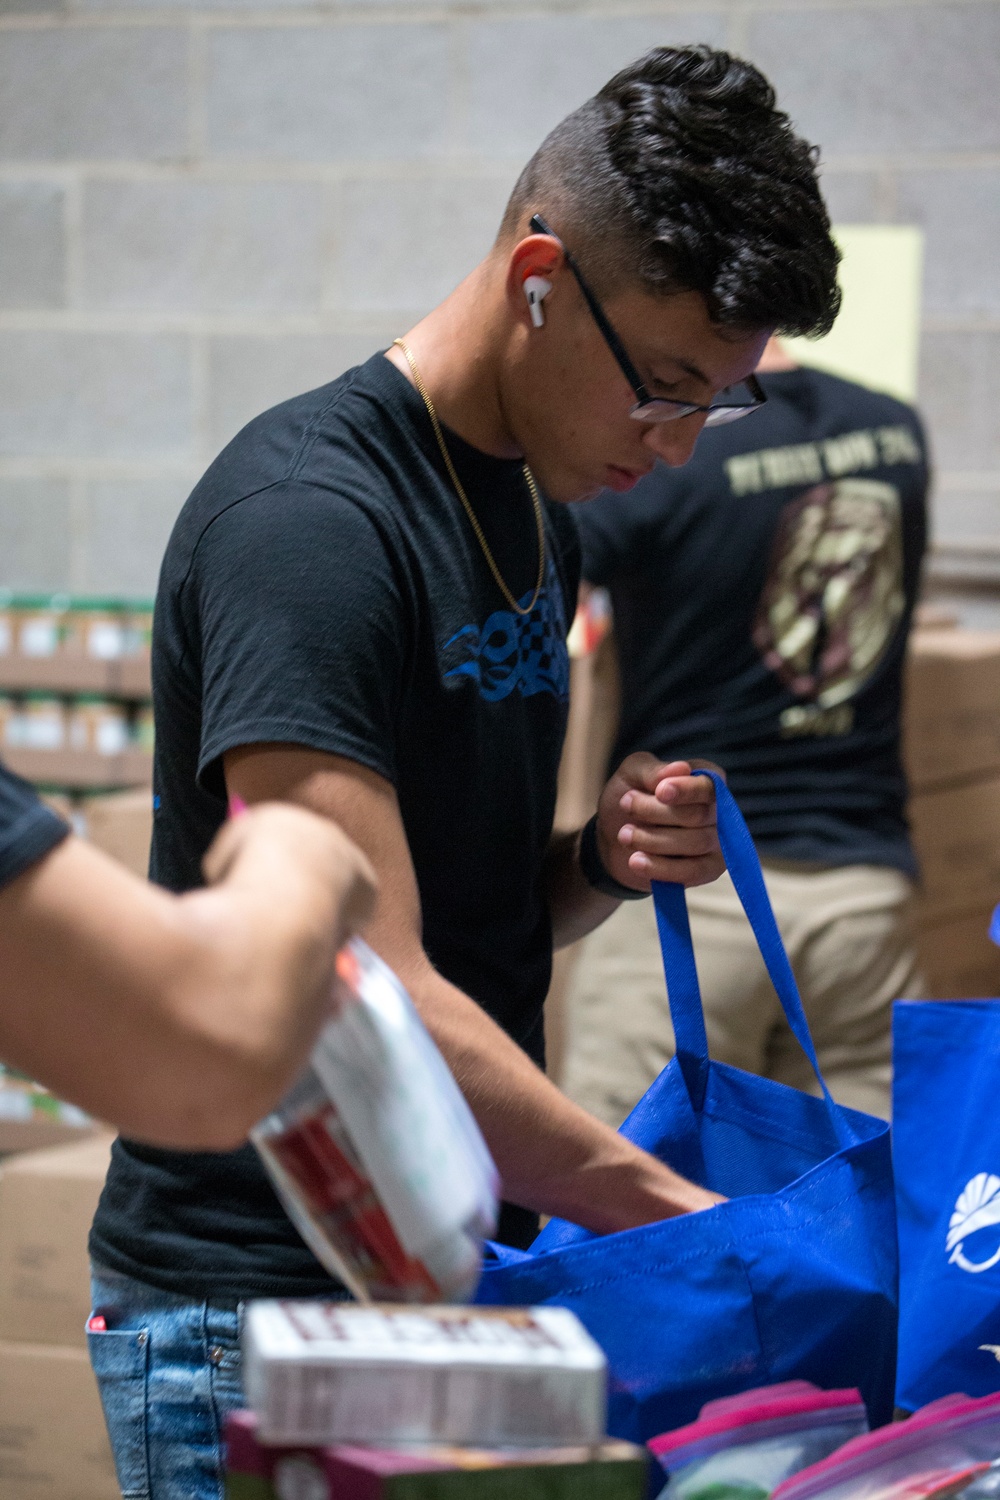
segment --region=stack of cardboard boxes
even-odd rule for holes
[[[153,818],[153,797],[150,789],[144,788],[87,797],[79,804],[73,815],[74,825],[87,840],[143,878],[147,875]]]
[[[77,1144],[10,1156],[0,1163],[0,1493],[4,1500],[117,1500],[119,1493],[96,1385],[87,1354],[84,1330],[89,1311],[87,1237],[109,1162],[110,1136],[101,1132]]]
[[[914,842],[922,870],[922,891],[918,912],[919,946],[930,998],[968,998],[1000,995],[1000,950],[988,938],[989,917],[1000,898],[1000,632],[942,628],[913,631],[906,689],[905,758],[911,787],[910,816]]]
[[[30,1119],[0,1119],[0,1495],[3,1500],[118,1500],[119,1493],[96,1384],[87,1356],[85,1326],[90,1307],[87,1237],[108,1168],[111,1134],[103,1129],[41,1116]],[[152,820],[152,797],[145,790],[94,797],[70,814],[79,832],[138,874],[145,875]]]

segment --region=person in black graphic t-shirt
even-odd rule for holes
[[[76,837],[23,780],[0,764],[0,1061],[20,1069],[86,1110],[163,1146],[219,1150],[238,1142],[295,1078],[327,1013],[336,947],[370,912],[373,890],[370,869],[361,853],[328,821],[282,805],[259,808],[227,825],[207,855],[205,870],[213,888],[176,898],[149,885]]]
[[[659,467],[626,499],[609,493],[578,509],[584,577],[611,590],[622,683],[622,711],[614,761],[638,749],[710,758],[724,768],[762,857],[771,899],[798,979],[823,1071],[835,1098],[850,1106],[889,1116],[891,1001],[922,993],[910,920],[916,865],[908,834],[899,740],[904,655],[925,544],[928,473],[922,424],[911,407],[858,385],[796,364],[774,340],[759,371],[768,399],[759,419],[706,434],[691,461],[681,472]],[[673,1047],[655,927],[648,912],[624,907],[585,944],[567,996],[569,1037],[563,1082],[572,1097],[616,1127],[669,1059]],[[689,900],[713,1057],[803,1088],[816,1086],[786,1024],[727,876]]]
[[[705,423],[752,413],[763,399],[751,376],[770,332],[829,328],[837,308],[836,257],[810,147],[794,135],[766,80],[751,66],[711,49],[662,49],[627,68],[553,132],[523,171],[487,259],[397,347],[252,421],[210,468],[179,516],[162,569],[153,650],[157,736],[153,877],[177,891],[198,883],[201,853],[224,817],[227,794],[293,799],[336,818],[370,855],[381,889],[370,941],[406,983],[476,1114],[499,1167],[508,1204],[500,1229],[510,1243],[527,1243],[543,1210],[607,1232],[710,1206],[715,1198],[625,1142],[558,1092],[542,1072],[542,1013],[553,949],[589,932],[624,899],[648,897],[651,877],[697,885],[721,873],[711,785],[674,756],[634,755],[617,768],[584,830],[553,841],[556,776],[567,713],[566,627],[575,604],[580,559],[567,505],[610,485],[624,493],[659,459],[683,464]],[[241,1399],[234,1339],[212,1336],[212,1361],[201,1330],[232,1329],[239,1301],[253,1295],[337,1294],[271,1194],[252,1151],[202,1156],[160,1153],[120,1140],[92,1233],[95,1306],[109,1329],[90,1340],[111,1432],[129,1484],[159,1500],[219,1497],[218,1413]],[[150,1329],[145,1406],[122,1388],[123,1355],[141,1329]]]

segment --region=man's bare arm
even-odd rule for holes
[[[565,1217],[599,1232],[609,1232],[711,1205],[717,1197],[690,1183],[633,1146],[567,1099],[475,1002],[436,972],[423,949],[418,891],[395,792],[387,780],[349,760],[294,746],[261,745],[230,752],[224,759],[228,789],[250,804],[266,799],[287,798],[336,820],[366,852],[378,876],[379,896],[375,916],[365,936],[406,985],[474,1111],[496,1161],[508,1199],[529,1208]]]
[[[205,861],[211,888],[177,897],[142,881],[92,847],[71,836],[0,892],[0,1056],[63,1096],[142,1140],[183,1149],[233,1149],[244,1141],[251,1126],[275,1103],[301,1067],[329,1007],[334,955],[347,934],[367,917],[373,901],[373,878],[366,860],[333,825],[287,806],[261,808],[226,825]]]

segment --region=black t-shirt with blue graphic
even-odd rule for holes
[[[903,655],[925,547],[928,470],[921,424],[912,407],[821,371],[802,368],[761,377],[769,400],[760,411],[734,424],[703,430],[690,463],[676,470],[660,466],[628,495],[606,494],[573,509],[582,541],[584,577],[610,588],[622,676],[622,716],[614,760],[641,748],[667,758],[697,756],[722,764],[760,851],[782,859],[840,864],[875,863],[916,873],[905,817],[906,784],[899,757]]]
[[[253,421],[218,458],[187,502],[167,548],[156,606],[152,668],[157,725],[152,876],[177,892],[201,883],[200,860],[226,813],[222,758],[228,749],[259,742],[288,742],[345,757],[387,778],[397,793],[420,892],[425,948],[438,970],[481,1004],[537,1061],[542,1057],[542,1008],[551,970],[551,933],[542,872],[554,815],[557,767],[566,724],[569,672],[566,639],[580,573],[575,528],[565,508],[547,504],[545,586],[529,616],[517,616],[505,603],[444,467],[421,397],[381,353],[326,387],[289,401]],[[322,1293],[332,1286],[279,1207],[249,1146],[232,1155],[169,1153],[119,1141],[90,1244],[97,1261],[166,1289],[217,1297]],[[534,513],[520,463],[488,457],[449,433],[449,449],[502,576],[522,606],[531,600],[539,564]]]

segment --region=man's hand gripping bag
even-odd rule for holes
[[[484,1304],[558,1304],[573,1310],[607,1354],[610,1376],[610,1433],[639,1442],[691,1421],[707,1401],[788,1379],[806,1379],[823,1388],[859,1387],[874,1426],[892,1416],[897,1326],[897,1243],[888,1124],[834,1103],[821,1077],[796,985],[774,920],[754,847],[739,810],[721,778],[714,775],[722,852],[791,1028],[817,1074],[821,1099],[710,1060],[683,888],[659,884],[653,890],[678,1053],[623,1124],[621,1133],[695,1182],[731,1200],[711,1209],[600,1238],[563,1221],[550,1221],[527,1253],[493,1244],[476,1298]]]

